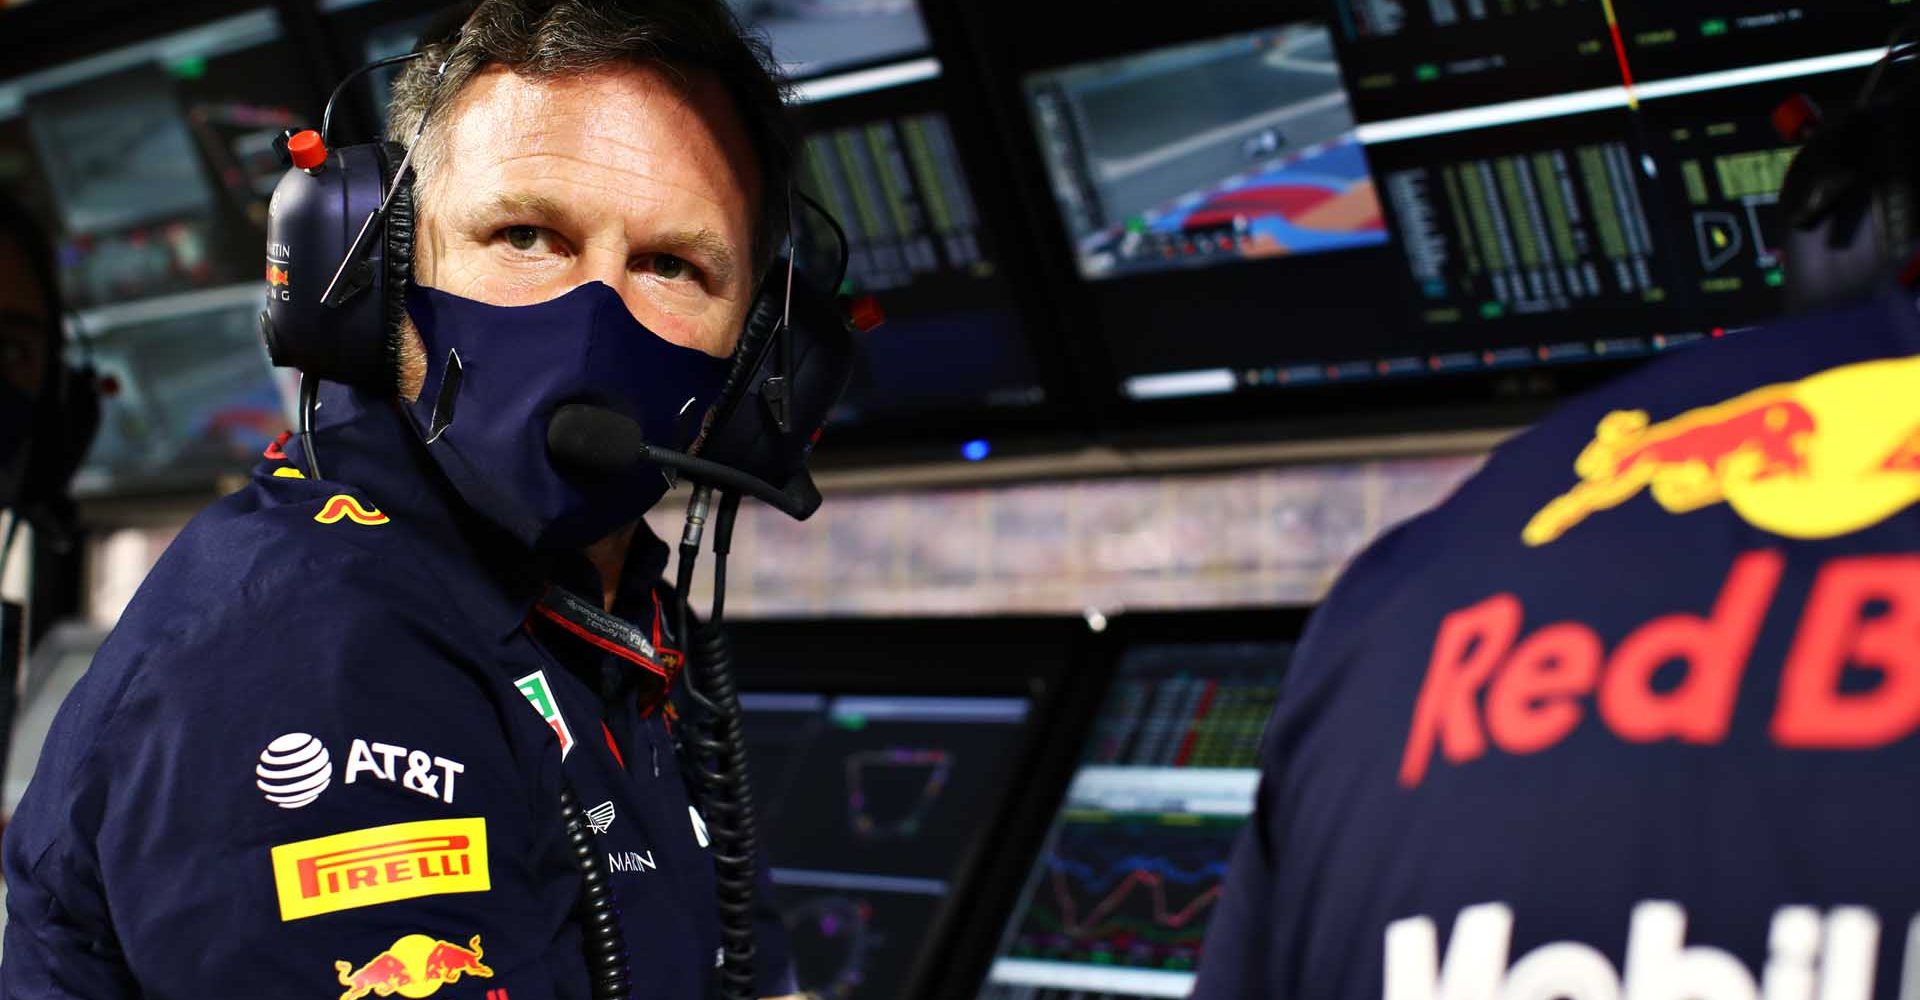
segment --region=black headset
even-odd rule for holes
[[[320,130],[288,130],[279,142],[292,165],[270,199],[266,263],[268,306],[259,319],[261,332],[273,364],[302,371],[302,432],[309,428],[313,386],[323,378],[389,397],[397,391],[398,349],[414,258],[414,196],[410,146],[376,142],[332,148],[328,140],[333,107],[352,80],[378,67],[424,57],[425,43],[411,53],[370,63],[343,79],[329,100]],[[655,451],[649,459],[686,471],[690,464],[770,485],[772,490],[747,490],[802,519],[820,505],[806,463],[829,414],[847,385],[854,363],[853,331],[846,308],[796,270],[790,245],[760,282],[696,460]],[[821,214],[840,240],[841,282],[847,254],[845,232],[815,201],[799,194],[792,199]]]
[[[1806,143],[1792,163],[1779,195],[1779,207],[1789,224],[1784,246],[1789,304],[1795,310],[1874,293],[1896,272],[1911,286],[1920,275],[1914,253],[1920,249],[1920,221],[1914,217],[1920,202],[1920,18],[1912,19],[1893,35],[1886,55],[1875,67],[1847,109],[1824,122],[1817,106],[1806,96],[1793,97],[1774,111],[1774,125],[1784,141]]]

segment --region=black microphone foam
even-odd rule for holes
[[[573,403],[560,406],[550,423],[547,437],[549,453],[560,466],[591,474],[614,475],[625,473],[638,463],[648,463],[671,469],[693,481],[724,490],[752,496],[798,520],[805,520],[820,506],[821,498],[808,476],[798,476],[790,489],[784,490],[739,469],[646,443],[640,424],[622,414],[589,404]]]
[[[622,414],[597,406],[575,403],[560,406],[550,423],[547,438],[549,452],[559,464],[587,472],[609,475],[623,474],[637,463],[647,460],[649,448],[639,423]]]

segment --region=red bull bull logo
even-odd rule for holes
[[[357,524],[371,526],[388,523],[389,517],[376,508],[365,507],[355,498],[346,494],[336,494],[328,499],[320,512],[315,515],[314,521],[324,524],[332,524],[347,518]]]
[[[270,287],[286,287],[290,285],[290,274],[289,270],[274,263],[269,262],[266,271],[266,281]]]
[[[456,983],[463,976],[490,978],[494,972],[481,962],[483,955],[480,936],[474,935],[465,947],[421,934],[409,934],[399,939],[390,947],[357,969],[348,961],[335,961],[339,982],[346,987],[339,1000],[358,1000],[366,996],[422,998],[432,995],[444,985]]]
[[[1830,369],[1797,382],[1771,385],[1655,423],[1645,411],[1614,411],[1600,421],[1593,439],[1574,460],[1580,482],[1542,508],[1525,526],[1521,537],[1530,546],[1549,545],[1594,514],[1622,505],[1645,492],[1668,513],[1683,514],[1722,503],[1753,526],[1787,537],[1806,539],[1832,538],[1873,526],[1920,499],[1920,358],[1871,361]]]

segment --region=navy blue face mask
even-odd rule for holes
[[[580,549],[643,515],[670,487],[662,469],[643,465],[616,477],[563,473],[552,465],[547,450],[547,426],[559,405],[580,402],[606,407],[639,422],[648,443],[683,451],[691,445],[723,385],[730,361],[664,340],[634,318],[615,290],[593,281],[545,303],[513,307],[493,306],[417,285],[407,291],[407,308],[426,349],[429,369],[419,399],[407,409],[431,455],[468,505],[536,550]]]

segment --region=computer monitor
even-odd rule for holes
[[[265,305],[263,285],[256,282],[83,311],[71,320],[69,335],[84,345],[73,350],[75,362],[93,366],[103,388],[100,431],[74,481],[75,494],[87,496],[205,489],[223,475],[244,475],[281,430],[291,425],[286,381],[275,376],[260,340],[257,317]]]
[[[1669,232],[1682,288],[1690,299],[1691,324],[1695,330],[1731,329],[1777,317],[1787,308],[1786,292],[1791,276],[1782,252],[1789,225],[1777,205],[1779,189],[1800,146],[1777,133],[1771,113],[1789,99],[1808,98],[1831,114],[1842,114],[1868,78],[1868,68],[1844,68],[1826,72],[1786,77],[1729,88],[1691,90],[1641,102],[1640,115],[1648,155],[1658,168],[1651,187],[1663,214],[1661,225]]]
[[[1111,998],[1186,997],[1193,985],[1211,912],[1222,891],[1231,845],[1252,812],[1263,731],[1276,703],[1293,644],[1285,639],[1204,638],[1218,632],[1196,620],[1185,641],[1152,640],[1123,648],[1074,774],[995,951],[978,1000],[1067,1000],[1079,997]]]
[[[1912,14],[1906,0],[1801,0],[1797,2],[1750,3],[1743,0],[1613,0],[1620,41],[1620,56],[1628,76],[1637,85],[1674,80],[1694,80],[1713,73],[1803,62],[1816,66],[1874,57],[1885,49],[1895,28]]]
[[[728,0],[736,15],[767,38],[780,69],[791,79],[806,79],[855,68],[922,55],[929,47],[927,32],[916,0]]]
[[[1025,86],[1032,121],[1081,276],[1094,281],[1148,271],[1380,246],[1387,238],[1363,153],[1358,145],[1328,30],[1320,24],[1296,24],[1029,74]]]
[[[836,695],[768,692],[742,694],[761,830],[767,830],[776,896],[786,920],[801,986],[825,996],[881,1000],[903,994],[964,858],[1018,764],[1015,755],[1034,713],[1028,698],[906,695]]]
[[[1771,113],[1790,97],[1805,96],[1837,113],[1848,105],[1869,72],[1844,53],[1837,68],[1796,64],[1667,81],[1620,92],[1621,106],[1574,113],[1536,115],[1523,108],[1496,110],[1515,119],[1477,128],[1465,117],[1434,116],[1418,128],[1389,122],[1385,137],[1368,145],[1403,267],[1398,291],[1412,306],[1411,327],[1436,340],[1450,339],[1502,364],[1530,364],[1638,357],[1775,318],[1785,310],[1788,270],[1779,252],[1786,234],[1774,202],[1798,146],[1775,132]]]
[[[1787,305],[1776,192],[1796,147],[1774,133],[1770,115],[1786,97],[1805,91],[1835,114],[1845,108],[1904,11],[1897,4],[1851,0],[1826,8],[1616,0],[1508,5],[1474,0],[1335,0],[1326,19],[1247,29],[1248,12],[1198,11],[1157,44],[1129,25],[1107,25],[1076,0],[1036,17],[1043,44],[993,35],[984,25],[1018,6],[1011,0],[984,0],[977,31],[995,98],[1027,113],[1008,139],[1031,197],[1059,211],[1049,257],[1066,275],[1059,300],[1098,357],[1081,369],[1113,395],[1101,418],[1109,435],[1159,444],[1251,433],[1339,434],[1523,423],[1559,399],[1652,356],[1775,319]],[[1266,120],[1241,73],[1325,71],[1352,121],[1335,150],[1359,163],[1381,227],[1372,243],[1317,253],[1249,256],[1259,221],[1243,213],[1210,244],[1160,230],[1218,221],[1205,190],[1140,215],[1120,181],[1229,139],[1260,149]],[[1152,78],[1176,80],[1167,110],[1133,121],[1113,108],[1161,94],[1130,89]],[[1192,142],[1124,145],[1113,138],[1157,128]],[[1259,180],[1235,177],[1224,200],[1239,206],[1237,188]],[[1333,48],[1299,47],[1315,31]],[[1086,23],[1085,31],[1056,30],[1053,21]],[[1670,54],[1700,52],[1697,65]]]
[[[75,235],[91,235],[181,215],[203,214],[211,210],[214,190],[201,166],[187,122],[167,74],[148,64],[72,87],[36,94],[28,106],[35,147],[56,196],[64,230]]]
[[[1903,0],[1840,0],[1820,2],[1754,4],[1735,0],[1573,0],[1551,3],[1505,3],[1492,0],[1332,0],[1329,14],[1358,120],[1373,123],[1527,100],[1570,108],[1607,100],[1607,90],[1799,60],[1822,61],[1850,53],[1884,49],[1892,29],[1905,14]]]
[[[1619,83],[1620,77],[1605,7],[1613,0],[1574,0],[1552,3],[1515,3],[1492,0],[1331,0],[1328,16],[1358,120],[1379,121],[1491,103],[1574,94]]]
[[[1084,627],[1074,620],[995,620],[750,623],[733,627],[744,692],[741,696],[756,810],[778,904],[786,921],[801,989],[844,1000],[879,1000],[930,995],[941,975],[950,928],[966,918],[976,867],[991,854],[997,822],[1023,793],[1044,738],[1056,691],[1073,666]]]
[[[982,429],[1047,402],[1031,339],[1036,316],[1020,307],[1008,263],[1010,235],[1006,204],[976,186],[950,116],[943,82],[935,79],[802,106],[799,113],[806,130],[798,167],[798,186],[835,216],[848,236],[848,271],[840,291],[852,296],[874,295],[886,315],[883,325],[859,336],[857,366],[848,392],[832,417],[828,448],[849,429],[874,434],[909,418],[918,423],[940,414]],[[810,275],[832,275],[837,267],[838,242],[816,212],[798,211],[801,257]]]
[[[274,9],[261,8],[201,23],[0,81],[0,119],[18,113],[27,123],[38,176],[51,197],[63,239],[59,269],[69,305],[79,309],[259,280],[268,200],[284,169],[273,143],[283,128],[318,119],[319,87],[299,71],[302,64]]]

